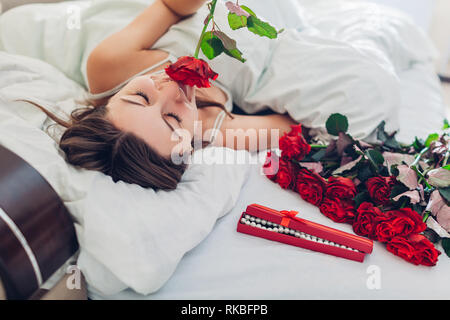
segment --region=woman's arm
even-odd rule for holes
[[[216,138],[219,145],[238,150],[241,149],[245,149],[252,152],[255,151],[260,151],[278,147],[278,139],[286,132],[290,132],[291,128],[290,126],[297,124],[291,117],[286,114],[254,115],[234,115],[233,113],[234,119],[227,118],[220,129],[223,139]]]
[[[112,88],[145,68],[162,60],[167,56],[167,53],[159,50],[149,50],[158,39],[167,32],[170,27],[186,16],[194,13],[204,4],[206,0],[156,0],[132,21],[129,25],[105,39],[91,52],[87,62],[87,75],[91,92],[94,93],[105,91]]]

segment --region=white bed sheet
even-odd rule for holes
[[[300,211],[300,217],[348,232],[353,232],[350,225],[336,223],[322,215],[317,208],[304,201],[294,192],[284,190],[259,173],[259,166],[254,166],[233,210],[218,220],[213,230],[203,242],[184,256],[173,275],[161,290],[146,296],[139,295],[129,289],[112,296],[104,296],[88,287],[91,299],[353,299],[450,299],[450,260],[439,246],[441,253],[437,266],[431,267],[413,265],[387,251],[382,243],[374,242],[374,252],[367,256],[363,263],[356,262],[239,233],[236,230],[238,219],[248,204],[257,203],[279,210],[286,209]],[[403,103],[402,108],[401,134],[407,139],[419,133],[423,136],[434,129],[442,127],[442,120],[437,115],[442,108],[442,99],[438,82],[430,66],[418,65],[413,69],[401,74]],[[375,271],[380,273],[380,289],[374,289],[370,284]],[[424,115],[424,105],[434,116]]]

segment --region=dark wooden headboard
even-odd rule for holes
[[[28,299],[37,291],[42,284],[71,257],[77,252],[78,246],[74,226],[68,211],[57,194],[46,180],[30,165],[17,155],[0,145],[0,278],[3,284],[8,299]]]

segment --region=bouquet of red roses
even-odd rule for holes
[[[348,125],[347,118],[340,114],[332,114],[326,124],[328,133],[337,137],[327,145],[310,145],[302,134],[301,125],[292,126],[292,130],[279,139],[280,157],[273,151],[269,151],[263,169],[266,176],[283,188],[295,191],[306,201],[318,207],[321,213],[336,222],[351,224],[355,233],[386,244],[387,250],[411,263],[431,266],[435,265],[441,252],[434,247],[440,242],[446,253],[450,257],[450,165],[448,165],[450,137],[449,132],[449,123],[445,121],[442,136],[436,133],[432,134],[424,141],[417,138],[411,145],[402,145],[396,141],[395,134],[385,133],[383,121],[377,128],[378,144],[370,144],[354,139],[347,133]]]

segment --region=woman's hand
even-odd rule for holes
[[[197,12],[198,9],[205,4],[206,0],[161,0],[166,6],[176,14],[181,17],[185,17]]]

